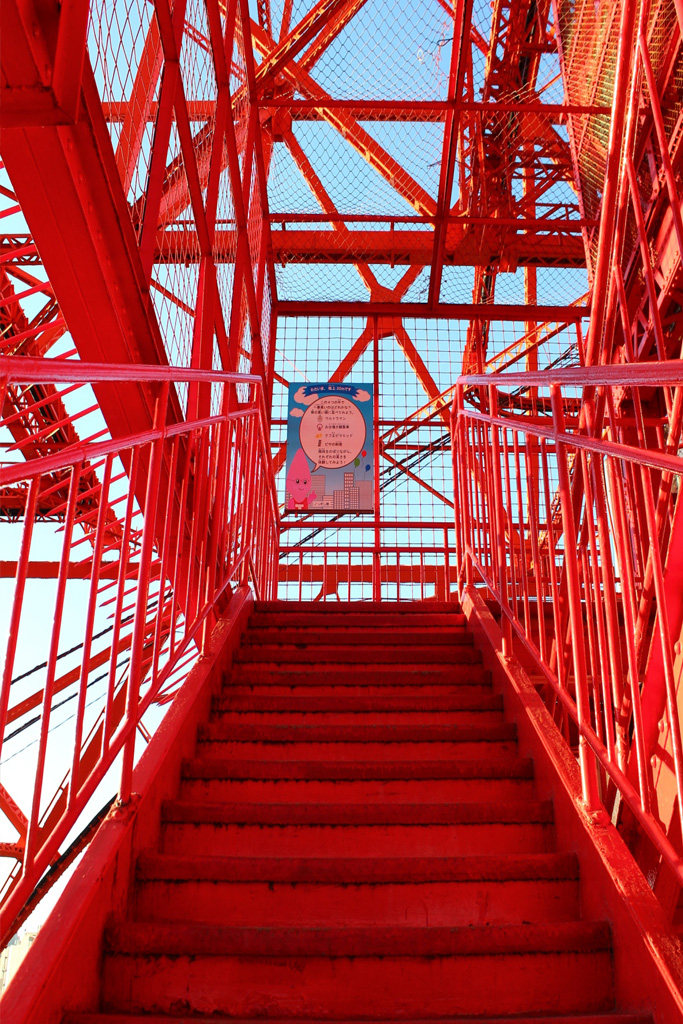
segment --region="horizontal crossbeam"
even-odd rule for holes
[[[276,263],[355,263],[359,261],[428,266],[432,261],[433,231],[414,230],[338,232],[334,231],[273,229],[271,233],[273,257]],[[468,266],[502,261],[510,269],[519,265],[540,266],[581,267],[585,266],[585,251],[580,233],[569,233],[570,220],[562,222],[567,228],[567,234],[515,234],[511,227],[506,233],[503,247],[498,231],[488,236],[486,232],[464,232],[462,219],[447,235],[443,265]],[[155,262],[185,263],[200,259],[193,230],[175,228],[158,233]],[[214,253],[217,262],[234,260],[237,240],[235,231],[218,229],[214,239]]]
[[[308,316],[315,317],[338,316],[363,317],[372,316],[382,317],[472,320],[523,322],[531,320],[541,322],[574,322],[590,316],[590,306],[560,306],[458,303],[440,303],[432,307],[426,304],[409,302],[399,303],[391,302],[279,301],[274,305],[278,316]]]

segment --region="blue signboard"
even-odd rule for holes
[[[289,511],[323,510],[329,512],[374,511],[373,386],[367,384],[306,382],[289,384],[286,489],[285,508]]]

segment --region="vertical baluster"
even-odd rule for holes
[[[491,440],[491,451],[490,458],[493,499],[492,509],[496,543],[492,546],[496,554],[497,579],[501,612],[502,645],[503,655],[512,654],[512,635],[509,615],[510,611],[507,578],[507,562],[505,548],[505,511],[503,501],[501,454],[499,435],[499,428],[492,420],[497,416],[498,408],[497,387],[489,385],[489,401]]]
[[[107,750],[114,728],[114,707],[116,684],[116,673],[122,623],[122,612],[125,595],[130,553],[133,515],[136,502],[135,493],[139,463],[139,447],[132,450],[128,478],[128,489],[124,522],[120,546],[119,561],[114,608],[110,663],[108,676],[103,737],[103,752]]]
[[[592,455],[590,467],[586,451],[581,451],[581,458],[585,495],[586,530],[590,555],[592,590],[597,632],[598,661],[601,702],[603,710],[602,720],[604,732],[597,730],[599,735],[604,735],[610,760],[617,763],[617,755],[611,687],[609,682],[610,664],[610,652],[605,619],[606,610],[604,598],[604,585],[601,589],[600,561],[596,536],[596,526],[593,510],[594,500],[592,483],[593,475],[591,466],[599,456]],[[598,695],[596,691],[596,714],[598,705]]]
[[[34,476],[30,481],[27,493],[21,543],[16,573],[13,600],[0,693],[0,750],[1,752],[5,732],[8,706],[21,618],[32,536],[35,522],[37,503],[41,482],[41,476]]]
[[[39,837],[40,808],[54,689],[55,675],[64,605],[66,586],[69,574],[69,566],[77,497],[82,469],[82,465],[78,464],[72,467],[63,531],[62,546],[49,650],[41,709],[39,742],[35,773],[34,789],[28,827],[22,872],[26,877],[31,877],[33,862],[38,847]]]
[[[150,571],[157,524],[157,504],[160,485],[163,438],[158,438],[151,443],[145,499],[144,519],[135,609],[125,718],[126,722],[127,738],[124,744],[120,794],[120,801],[125,804],[130,797],[138,719],[138,709],[139,695],[144,673],[143,662],[143,646],[147,623],[147,606],[150,578]],[[165,383],[155,408],[155,425],[157,429],[165,425],[169,387]]]
[[[93,548],[92,569],[84,633],[84,637],[80,676],[79,680],[73,753],[71,771],[68,787],[68,807],[72,807],[78,794],[79,783],[78,779],[86,701],[90,668],[90,657],[99,584],[107,514],[109,510],[109,492],[113,457],[110,453],[106,458],[102,482],[99,493],[99,504]]]
[[[582,728],[590,723],[590,704],[586,669],[579,572],[573,553],[577,550],[577,538],[573,507],[566,444],[559,439],[565,430],[561,391],[557,385],[551,385],[551,398],[557,455],[559,486],[565,544],[565,568],[570,621],[579,731],[579,759],[582,781],[583,798],[588,810],[595,810],[599,805],[595,756],[589,747]]]

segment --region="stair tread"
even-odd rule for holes
[[[325,628],[332,627],[361,629],[370,631],[398,626],[416,629],[431,628],[467,628],[467,617],[460,611],[437,611],[421,614],[418,618],[396,611],[376,611],[370,616],[356,609],[348,612],[311,610],[307,611],[299,611],[295,609],[266,612],[255,609],[250,619],[248,629],[282,629],[300,625],[306,628]]]
[[[446,671],[452,665],[467,664],[481,661],[481,653],[469,642],[436,645],[417,643],[405,646],[392,643],[378,643],[373,639],[359,647],[346,644],[320,643],[296,643],[286,642],[243,645],[235,654],[236,663],[260,664],[269,662],[305,664],[310,662],[316,667],[322,664],[344,667],[351,665],[372,665],[372,671],[383,665],[399,665],[405,670],[412,665],[424,667],[428,664]],[[439,664],[442,658],[449,659],[444,665]]]
[[[329,645],[336,646],[358,642],[358,627],[337,625],[323,628],[318,625],[250,626],[243,637],[242,646],[250,646],[262,643],[273,645],[284,643],[295,646]],[[365,641],[376,646],[418,646],[427,644],[439,646],[460,645],[473,645],[473,635],[464,624],[445,623],[441,625],[422,627],[418,630],[407,629],[397,630],[386,627],[377,627],[365,632]]]
[[[405,650],[399,647],[365,644],[358,648],[317,644],[313,647],[290,644],[261,644],[257,647],[241,647],[234,658],[239,666],[282,665],[287,668],[292,663],[303,671],[319,673],[319,665],[326,664],[326,671],[348,671],[348,666],[367,667],[369,673],[384,672],[395,672],[398,666],[403,674],[450,673],[465,665],[478,665],[481,661],[481,652],[475,647],[464,644],[452,644],[444,648],[409,648]],[[440,658],[447,654],[449,661],[444,665],[440,664]]]
[[[413,708],[418,711],[417,704],[430,698],[454,698],[461,702],[461,709],[471,706],[477,706],[481,698],[493,692],[489,682],[470,678],[459,682],[449,679],[433,679],[423,685],[419,694],[415,694],[414,684],[408,681],[389,678],[365,684],[350,678],[330,679],[326,681],[293,673],[288,675],[264,673],[260,678],[237,677],[223,692],[224,706],[230,707],[235,701],[253,698],[294,698],[302,701],[338,698],[362,702],[357,710],[374,713],[382,709],[392,710],[390,701],[395,698],[400,701],[410,697]],[[355,707],[352,702],[348,709]]]
[[[286,804],[251,802],[199,802],[191,800],[170,800],[163,803],[163,819],[165,823],[216,824],[389,824],[456,824],[553,822],[552,802],[533,800],[529,801],[483,802],[388,804],[383,803],[341,804],[326,803]]]
[[[293,778],[323,780],[366,779],[494,778],[533,778],[533,765],[529,759],[508,756],[495,758],[457,759],[450,761],[327,761],[263,761],[235,758],[198,758],[183,762],[182,773],[184,778],[221,778],[228,779],[251,778]]]
[[[215,710],[244,710],[249,711],[266,710],[322,712],[341,711],[363,714],[379,711],[438,711],[444,713],[453,711],[477,709],[486,710],[500,710],[503,706],[502,697],[482,688],[482,692],[466,691],[440,695],[398,694],[364,697],[338,693],[319,695],[302,693],[289,695],[261,694],[224,694],[214,703]]]
[[[502,721],[497,724],[481,725],[465,724],[386,725],[369,723],[354,725],[288,725],[267,724],[239,725],[222,722],[212,722],[199,728],[200,740],[243,742],[276,743],[284,742],[367,743],[373,742],[392,743],[446,741],[455,743],[466,741],[496,742],[514,740],[517,734],[514,724]]]
[[[137,859],[137,877],[141,880],[199,880],[232,882],[261,881],[272,883],[316,882],[327,884],[367,884],[396,882],[407,883],[442,881],[488,881],[577,879],[579,862],[574,854],[548,853],[450,857],[341,857],[332,859],[321,857],[251,857],[181,856],[148,851]]]
[[[648,1014],[609,1012],[538,1015],[507,1017],[446,1017],[430,1018],[413,1016],[397,1018],[340,1020],[316,1016],[303,1018],[295,1017],[279,1018],[237,1017],[212,1014],[208,1016],[200,1014],[184,1015],[147,1014],[107,1012],[70,1012],[64,1018],[62,1024],[652,1024],[652,1019]]]
[[[585,954],[609,950],[611,943],[609,925],[605,922],[554,922],[550,924],[478,925],[442,927],[387,926],[248,927],[186,923],[142,922],[124,921],[106,929],[105,940],[108,951],[129,954],[184,956],[303,956],[330,957],[499,955],[509,953],[579,952]]]
[[[533,778],[533,762],[529,759],[508,755],[502,755],[495,758],[440,760],[349,761],[312,760],[270,761],[229,757],[204,757],[183,761],[183,778],[259,778],[278,779],[293,778],[322,780],[381,779],[507,778]]]

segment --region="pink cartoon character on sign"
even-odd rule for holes
[[[303,449],[299,448],[293,457],[286,479],[286,490],[289,496],[287,506],[288,510],[308,510],[309,502],[316,499],[316,492],[311,489],[311,474],[308,462],[304,454]]]

